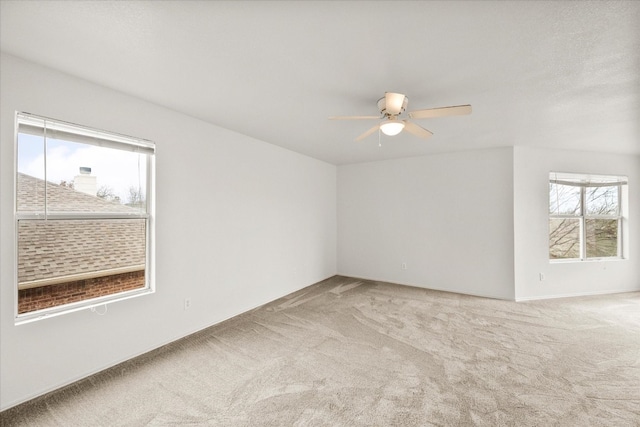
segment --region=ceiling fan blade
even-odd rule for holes
[[[425,129],[418,125],[409,121],[405,120],[403,121],[405,125],[404,130],[405,130],[414,135],[420,137],[424,139],[430,138],[433,134],[433,133],[426,129]]]
[[[332,120],[363,120],[376,119],[380,119],[380,116],[332,116],[327,119]]]
[[[394,116],[399,115],[402,111],[403,103],[406,95],[397,93],[385,92],[385,105],[386,113]]]
[[[376,125],[365,132],[356,138],[355,141],[360,141],[373,133],[378,130],[380,125]]]
[[[444,117],[446,116],[463,115],[471,114],[471,105],[460,105],[458,106],[453,106],[428,109],[414,111],[409,113],[409,117],[414,119],[427,118]]]

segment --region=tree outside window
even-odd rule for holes
[[[585,175],[551,173],[549,185],[549,256],[553,261],[566,259],[581,260],[592,258],[610,258],[621,257],[621,186],[626,184],[626,179],[618,177],[597,177]]]

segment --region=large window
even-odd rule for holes
[[[549,185],[549,257],[553,260],[578,260],[612,258],[622,258],[622,253],[623,190],[627,182],[625,177],[584,175],[561,173],[551,173]]]
[[[50,315],[85,308],[152,291],[151,246],[153,235],[153,166],[154,144],[146,141],[18,112],[16,140],[16,197],[15,210],[17,241],[17,292],[16,314],[18,323]]]

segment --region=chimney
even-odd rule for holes
[[[97,179],[95,176],[91,176],[91,167],[79,167],[79,175],[75,176],[74,181],[74,189],[77,191],[94,196],[98,195],[97,194]]]

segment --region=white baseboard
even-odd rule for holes
[[[465,290],[446,288],[414,284],[415,283],[404,283],[391,280],[379,279],[360,276],[356,276],[348,274],[337,273],[337,275],[351,278],[392,284],[397,285],[406,286],[437,291],[447,292],[479,297],[511,301],[515,300],[511,297],[505,297],[504,295],[500,295],[488,293],[479,293],[469,292]]]
[[[527,301],[549,299],[565,298],[574,297],[588,296],[603,295],[625,293],[636,292],[640,292],[640,288],[622,288],[624,289],[602,290],[598,291],[582,292],[573,293],[557,294],[542,295],[538,296],[522,297],[516,297],[515,301],[519,302],[522,301]]]

